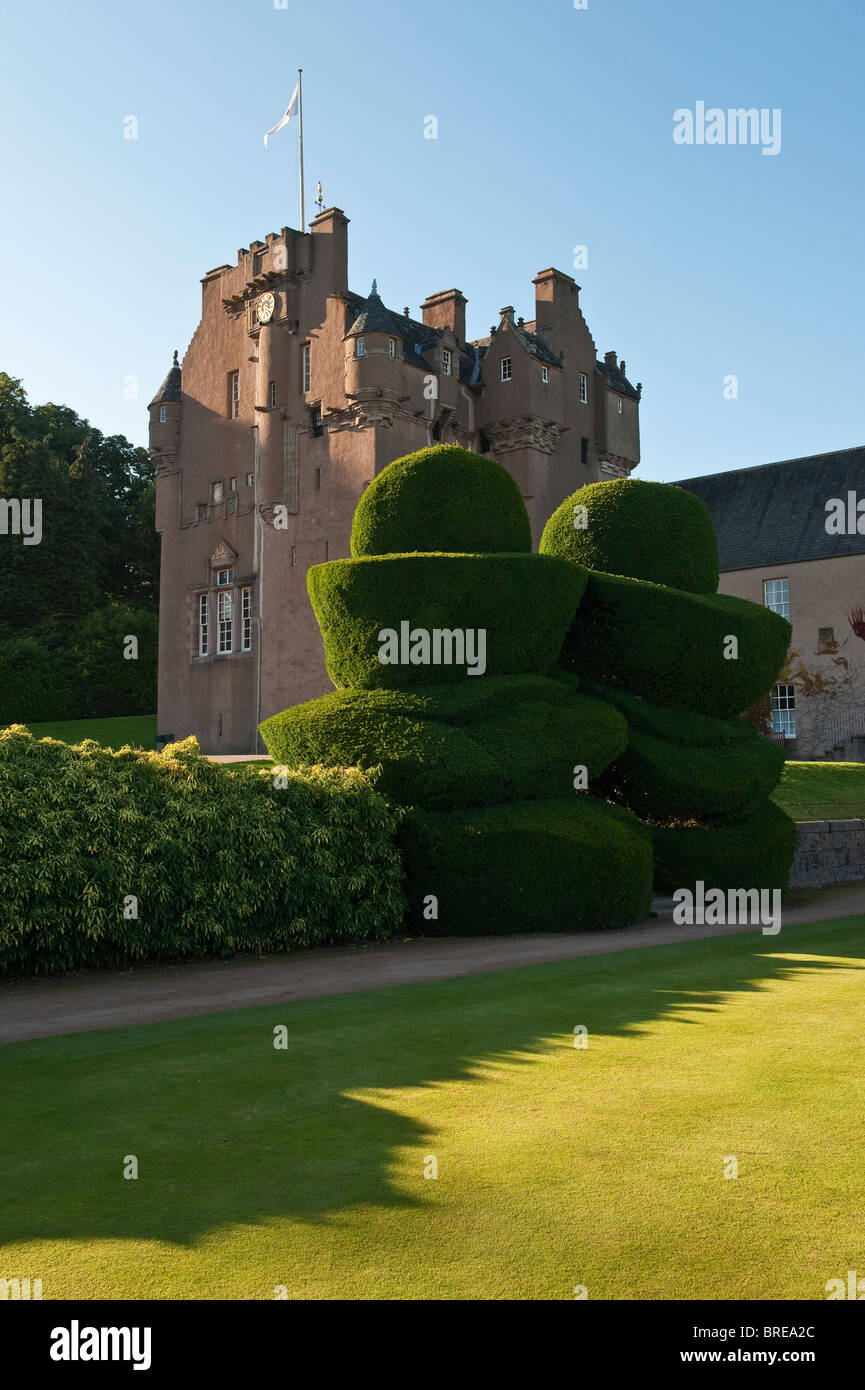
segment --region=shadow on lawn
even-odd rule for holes
[[[830,959],[797,962],[796,954],[862,959],[862,919],[783,931],[781,938],[743,935],[352,995],[346,995],[132,1029],[46,1040],[0,1048],[3,1197],[0,1209],[0,1241],[62,1238],[151,1239],[186,1244],[221,1227],[284,1216],[310,1222],[328,1221],[357,1203],[408,1208],[423,1200],[423,1160],[436,1146],[436,1132],[398,1111],[401,1089],[414,1091],[456,1081],[475,1083],[490,1065],[531,1065],[533,1057],[560,1048],[572,1051],[574,1024],[586,1024],[590,1034],[639,1038],[641,1024],[689,1013],[689,1026],[700,1026],[694,1012],[723,1009],[726,996],[840,967]],[[390,1168],[396,1150],[415,1149],[416,1192],[393,1184]],[[139,1161],[139,1181],[122,1180],[123,1159],[133,1153]],[[274,1026],[288,1027],[288,1050],[273,1049]]]

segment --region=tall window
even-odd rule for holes
[[[250,471],[246,476],[246,485],[251,488],[254,484],[254,474]]]
[[[541,379],[543,384],[548,384],[549,380],[549,372],[547,366],[541,366]]]
[[[623,403],[621,397],[617,397],[617,413],[622,414],[623,410]]]
[[[580,374],[579,379],[579,399],[581,403],[588,404],[588,383],[587,378],[584,374]]]
[[[201,593],[199,597],[199,612],[198,616],[199,628],[199,639],[198,648],[200,656],[206,656],[208,652],[208,646],[209,626],[208,622],[209,598],[208,593]]]
[[[355,341],[355,353],[356,357],[361,357],[365,356],[365,338],[359,336]]]
[[[512,360],[510,357],[501,358],[501,380],[502,382],[510,380],[512,375]]]
[[[276,384],[274,380],[269,383],[268,398],[268,403],[270,408],[272,409],[276,407]]]
[[[388,350],[390,358],[395,358],[396,354],[396,340],[390,337],[389,342],[389,348]]]
[[[303,345],[302,352],[302,388],[304,395],[311,389],[311,345],[308,343]]]
[[[236,492],[238,483],[237,476],[230,478],[230,488],[231,492]]]
[[[795,687],[791,684],[778,684],[771,693],[771,716],[772,728],[774,732],[783,734],[788,738],[796,738]]]
[[[451,351],[445,348],[442,353],[442,365],[443,375],[450,376],[452,371],[451,362]]]
[[[212,501],[215,505],[223,501],[223,480],[217,480],[212,485]]]
[[[160,406],[160,413],[159,417],[160,423],[165,423],[167,420],[167,406]]]
[[[313,437],[321,437],[323,434],[323,427],[320,402],[310,408],[310,420],[311,432]]]
[[[580,442],[580,462],[584,465],[588,465],[590,461],[590,439],[583,437]]]
[[[239,373],[235,372],[230,375],[230,415],[232,419],[238,418],[239,412]]]
[[[241,618],[242,622],[241,643],[241,651],[251,651],[252,623],[251,600],[251,587],[247,586],[241,589]]]
[[[232,644],[233,593],[229,590],[217,593],[218,639],[218,652],[222,654],[231,652]]]
[[[787,578],[764,580],[764,604],[771,610],[777,613],[789,621],[790,615],[789,581]]]

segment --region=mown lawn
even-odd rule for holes
[[[86,739],[92,739],[111,749],[119,749],[126,745],[148,749],[155,748],[157,728],[156,714],[99,719],[33,723],[26,726],[35,738],[50,737],[73,745]]]
[[[777,938],[753,933],[122,1030],[43,1040],[0,1049],[0,1170],[3,1174],[0,1277],[42,1277],[44,1298],[271,1299],[280,1285],[298,1299],[572,1298],[582,1284],[591,1299],[824,1299],[826,1281],[865,1268],[865,1200],[862,1182],[864,917],[783,929]],[[139,1162],[137,1181],[121,1176],[130,1154]],[[272,1046],[278,1025],[288,1028],[286,1051]],[[588,1047],[573,1047],[577,1025],[588,1027]]]
[[[865,818],[865,764],[834,762],[787,762],[782,779],[771,798],[795,820],[799,821]]]

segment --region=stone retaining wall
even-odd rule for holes
[[[798,842],[789,884],[789,888],[819,887],[833,884],[865,880],[865,820],[798,822]]]

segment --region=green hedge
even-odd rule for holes
[[[644,818],[659,821],[687,818],[699,819],[728,816],[768,797],[780,778],[785,761],[784,750],[755,734],[752,739],[711,748],[670,743],[631,728],[626,751],[601,779],[600,789]]]
[[[631,479],[588,484],[577,491],[554,512],[541,535],[540,551],[576,561],[592,570],[648,581],[699,594],[712,594],[717,588],[719,576],[717,542],[708,509],[696,496],[671,484]],[[575,506],[587,508],[587,527],[574,527]]]
[[[403,692],[345,690],[289,709],[261,723],[262,738],[275,761],[295,768],[306,764],[357,765],[366,770],[377,768],[376,787],[392,802],[440,810],[566,795],[573,787],[573,766],[584,764],[592,781],[626,748],[627,728],[623,717],[608,705],[570,693],[557,681],[533,677],[494,677],[457,686],[428,687],[421,699]]]
[[[290,773],[284,790],[274,785],[273,774],[246,768],[232,772],[201,757],[193,738],[160,754],[128,749],[115,753],[89,741],[73,747],[53,740],[35,740],[20,726],[0,733],[0,972],[4,974],[52,972],[92,966],[116,966],[152,959],[191,958],[388,937],[399,927],[404,905],[400,860],[395,845],[396,818],[358,770]],[[124,917],[125,899],[138,898],[138,919]]]
[[[63,631],[48,628],[30,636],[0,639],[0,726],[22,722],[31,723],[148,713],[156,707],[157,685],[158,619],[154,613],[125,604],[111,604],[87,614]],[[127,635],[137,638],[138,658],[128,659],[123,655]]]
[[[631,729],[638,730],[665,741],[692,747],[724,748],[730,744],[751,743],[756,728],[740,719],[716,719],[689,711],[662,708],[619,687],[576,677],[563,673],[560,679],[574,682],[581,692],[610,703],[624,715]]]
[[[651,835],[633,814],[583,793],[573,793],[570,799],[526,802],[445,814],[417,810],[406,815],[399,834],[407,874],[407,930],[424,934],[469,935],[590,930],[628,925],[643,918],[649,910],[652,891]],[[437,899],[438,919],[425,917],[425,900],[431,895]]]
[[[528,554],[481,555],[411,554],[333,561],[310,568],[307,578],[309,595],[323,638],[328,673],[336,687],[389,688],[481,680],[491,676],[529,673],[546,674],[553,666],[588,577],[579,567],[558,559]],[[412,629],[486,630],[486,676],[467,677],[464,665],[389,665],[379,662],[379,630],[390,629],[399,632],[402,621],[409,621]]]
[[[695,595],[652,583],[590,572],[587,588],[563,646],[562,667],[588,679],[616,684],[660,706],[697,712],[723,719],[735,717],[772,688],[784,664],[792,630],[788,621],[762,606],[728,595]],[[738,638],[738,659],[724,659],[725,639],[730,633]]]
[[[509,473],[494,460],[451,445],[439,445],[416,452],[389,463],[362,494],[355,511],[351,536],[351,553],[356,557],[415,552],[530,552],[532,548],[529,518],[519,488]]]
[[[707,888],[782,889],[786,887],[795,854],[797,831],[795,823],[771,801],[745,814],[740,814],[726,823],[716,822],[709,825],[658,827],[652,830],[655,861],[655,886],[659,891],[672,892],[680,888],[694,889],[695,882],[702,881]]]

